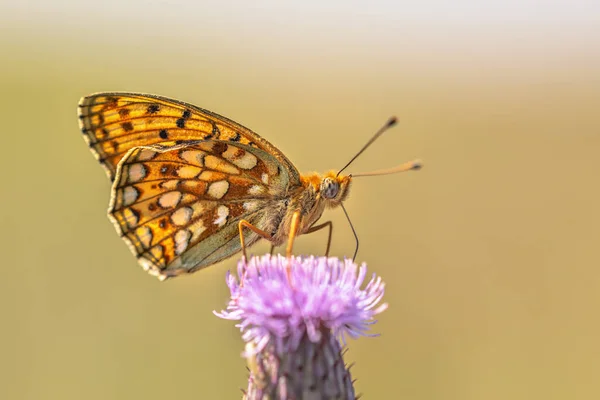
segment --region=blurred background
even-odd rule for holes
[[[367,399],[590,399],[600,398],[600,216],[599,161],[600,139],[600,4],[596,1],[440,1],[405,2],[311,1],[285,5],[275,1],[40,1],[0,2],[0,110],[4,155],[0,158],[3,277],[0,283],[0,399],[236,399],[246,385],[246,365],[240,357],[243,344],[233,323],[212,316],[227,304],[226,270],[235,268],[236,258],[187,277],[161,282],[143,272],[106,217],[110,184],[80,135],[76,113],[78,98],[96,91],[134,91],[160,94],[190,102],[234,119],[261,134],[285,152],[301,171],[339,169],[392,114],[400,121],[359,159],[348,172],[364,172],[420,157],[426,166],[417,173],[357,179],[346,206],[362,242],[357,258],[386,280],[388,309],[374,328],[382,337],[351,341],[346,360],[355,363],[356,390]],[[355,240],[340,209],[323,215],[334,222],[332,255],[352,255]],[[325,252],[326,232],[299,238],[294,250],[301,254]],[[254,246],[256,255],[268,251],[268,244]]]

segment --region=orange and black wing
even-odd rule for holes
[[[81,130],[91,150],[105,168],[112,182],[115,178],[117,166],[122,157],[132,148],[160,143],[167,145],[175,145],[183,141],[196,140],[217,140],[241,144],[260,149],[272,155],[290,173],[290,186],[300,185],[300,175],[294,166],[281,151],[251,130],[227,118],[187,103],[156,95],[113,92],[115,93],[97,93],[80,99],[78,112]]]
[[[128,151],[117,166],[109,212],[118,232],[124,239],[143,267],[152,274],[162,278],[193,272],[236,254],[241,248],[238,231],[238,222],[242,219],[263,230],[270,231],[276,229],[284,215],[290,176],[275,157],[260,149],[239,143],[227,143],[217,140],[191,142],[170,146],[160,144],[136,147]],[[249,245],[260,238],[252,232],[245,236]]]

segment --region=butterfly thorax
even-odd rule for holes
[[[290,196],[290,203],[286,210],[285,215],[274,237],[274,243],[281,244],[285,242],[289,234],[291,227],[292,216],[296,211],[300,211],[300,224],[298,230],[298,234],[306,233],[319,219],[326,208],[334,208],[338,206],[347,198],[351,182],[351,176],[337,176],[333,170],[323,175],[316,173],[312,173],[301,176],[301,186],[296,189]]]

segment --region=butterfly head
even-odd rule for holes
[[[318,190],[321,197],[325,201],[328,206],[333,207],[337,206],[347,198],[351,184],[351,175],[339,175],[335,172],[331,171],[324,176],[321,181]]]

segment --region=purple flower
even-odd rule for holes
[[[298,393],[306,393],[306,374],[318,374],[310,381],[323,383],[312,388],[320,394],[327,388],[342,398],[353,398],[354,393],[352,389],[349,371],[344,368],[338,337],[345,343],[346,337],[373,336],[367,333],[375,315],[387,309],[387,304],[381,302],[384,292],[384,285],[380,278],[375,276],[362,288],[367,273],[365,264],[358,266],[350,260],[322,257],[292,257],[289,261],[286,257],[265,255],[261,257],[254,257],[246,264],[243,260],[238,263],[238,276],[243,278],[243,284],[229,272],[226,279],[231,293],[231,298],[226,310],[214,314],[222,318],[240,321],[238,325],[247,344],[245,353],[251,372],[249,394],[259,388],[264,393],[298,399]],[[325,384],[328,379],[334,381]]]

